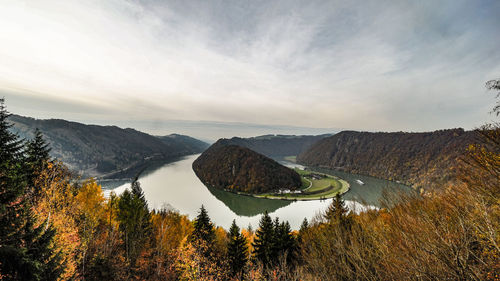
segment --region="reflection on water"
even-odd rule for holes
[[[197,178],[192,169],[192,163],[199,155],[191,155],[174,162],[168,163],[156,169],[151,169],[141,175],[139,179],[150,207],[158,209],[167,206],[171,206],[183,214],[187,214],[192,220],[198,213],[202,203],[208,211],[211,218],[217,225],[228,229],[233,219],[242,227],[246,227],[250,224],[255,230],[262,213],[267,210],[273,218],[277,216],[282,220],[289,221],[293,229],[298,229],[304,217],[310,219],[328,206],[331,200],[299,201],[294,202],[290,201],[255,198],[208,188]],[[397,186],[407,190],[408,188],[398,184],[374,178],[333,171],[321,170],[338,176],[348,181],[351,185],[351,190],[344,195],[347,206],[358,211],[366,208],[359,202],[364,202],[369,205],[377,206],[384,187]],[[130,186],[130,181],[112,190],[118,194]],[[366,185],[356,184],[356,179],[361,179]]]
[[[258,215],[262,214],[266,211],[269,213],[271,213],[282,207],[289,205],[293,202],[292,201],[278,200],[265,199],[261,198],[257,198],[249,196],[239,195],[234,193],[228,192],[215,188],[207,187],[210,192],[219,200],[221,201],[234,212],[237,216],[245,216],[249,217]]]
[[[176,157],[171,159],[163,160],[157,160],[149,161],[148,163],[123,172],[116,176],[120,178],[106,179],[98,179],[97,181],[101,186],[106,195],[112,190],[127,183],[130,183],[138,174],[141,177],[145,177],[155,172],[167,164],[172,163],[179,161],[183,159],[182,157]]]

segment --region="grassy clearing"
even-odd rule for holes
[[[312,192],[314,192],[324,190],[328,188],[330,186],[336,187],[338,185],[338,181],[336,179],[332,178],[323,178],[325,179],[315,180],[311,180],[312,182],[312,186],[303,191]]]
[[[302,189],[300,193],[292,193],[276,194],[274,193],[255,195],[256,197],[272,199],[293,200],[315,200],[332,198],[338,193],[342,194],[348,191],[350,187],[348,182],[339,178],[330,175],[317,173],[298,169],[294,169],[301,175],[302,181]]]

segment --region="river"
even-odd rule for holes
[[[217,225],[228,229],[234,218],[240,227],[247,228],[250,224],[253,229],[257,228],[260,217],[266,210],[273,218],[278,217],[282,220],[288,220],[293,229],[298,229],[304,218],[311,219],[328,206],[331,200],[315,201],[291,201],[263,199],[240,195],[206,187],[197,177],[192,170],[192,163],[200,155],[190,155],[170,163],[155,167],[142,174],[139,178],[140,183],[150,208],[173,208],[183,214],[187,214],[191,219],[195,218],[201,205],[205,206],[212,221]],[[365,208],[375,208],[380,206],[379,201],[384,189],[411,190],[408,187],[392,182],[370,177],[322,169],[321,171],[338,176],[348,181],[352,187],[343,197],[351,210],[359,211]],[[129,182],[118,181],[102,183],[107,195],[112,190],[118,195],[130,186]],[[293,166],[293,163],[282,161],[286,165]],[[361,180],[365,184],[360,184],[357,180]]]

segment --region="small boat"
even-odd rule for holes
[[[359,185],[363,185],[366,184],[359,179],[357,179],[356,181]]]

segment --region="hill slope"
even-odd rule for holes
[[[329,133],[324,135],[311,136],[309,135],[298,136],[292,135],[266,135],[249,138],[244,138],[234,137],[230,139],[224,139],[227,144],[231,144],[246,147],[254,151],[269,157],[279,157],[299,155],[301,152],[305,151],[315,143],[320,140],[331,135]]]
[[[193,163],[193,169],[202,182],[209,186],[221,189],[250,193],[254,194],[263,193],[285,189],[295,190],[301,186],[301,178],[295,171],[281,165],[275,161],[265,156],[244,147],[233,145],[223,140],[219,140],[196,159]]]
[[[297,157],[298,162],[308,165],[339,169],[349,172],[369,175],[390,180],[397,180],[416,187],[437,188],[448,182],[452,182],[456,180],[458,158],[465,154],[467,145],[475,141],[475,132],[461,129],[452,129],[432,132],[420,133],[406,133],[402,132],[388,133],[377,133],[345,131],[324,139],[318,142]]]
[[[151,159],[162,160],[202,152],[208,145],[187,136],[175,135],[156,137],[130,128],[124,129],[114,126],[105,126],[89,125],[57,119],[41,120],[16,115],[12,115],[9,119],[14,125],[13,130],[24,138],[31,138],[35,128],[39,128],[52,148],[51,155],[67,164],[71,169],[79,171],[88,176],[98,176],[111,173],[134,166]]]
[[[177,134],[171,134],[164,136],[158,136],[158,138],[164,142],[168,146],[175,146],[179,148],[183,148],[183,151],[189,151],[189,154],[199,153],[211,146],[207,143],[197,139],[188,136]]]

